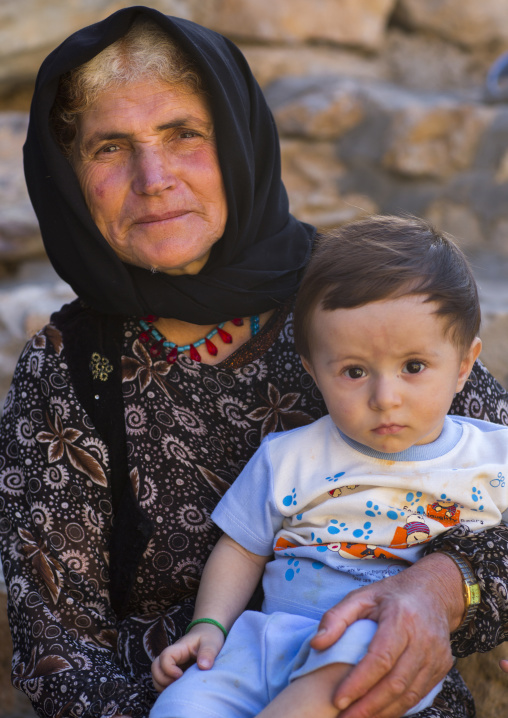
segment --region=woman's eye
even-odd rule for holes
[[[345,375],[352,379],[357,379],[361,378],[366,375],[363,369],[359,367],[351,367],[347,369],[344,371]]]
[[[117,144],[111,144],[100,148],[99,153],[102,154],[106,154],[113,153],[119,149]]]
[[[407,362],[405,366],[405,370],[407,373],[414,374],[420,373],[424,368],[424,364],[422,362],[413,360],[408,362]]]

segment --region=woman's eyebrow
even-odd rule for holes
[[[185,115],[161,124],[155,128],[158,132],[185,126],[190,124],[211,130],[213,129],[213,125],[212,121],[204,120],[193,115]],[[106,141],[111,141],[130,138],[136,133],[112,130],[102,131],[93,132],[89,137],[84,139],[83,146],[85,150],[93,146],[98,143]]]

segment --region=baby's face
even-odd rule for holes
[[[451,335],[446,333],[446,320],[436,314],[437,303],[424,301],[426,296],[416,295],[388,299],[349,309],[323,310],[319,305],[312,315],[310,334],[311,357],[303,363],[315,380],[322,393],[331,417],[340,430],[352,439],[381,452],[392,453],[404,450],[413,445],[430,443],[438,438],[455,393],[461,390],[480,351],[481,343],[477,338],[465,355],[451,340]]]

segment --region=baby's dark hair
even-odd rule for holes
[[[380,300],[411,295],[428,295],[425,301],[437,302],[436,313],[446,319],[446,329],[455,345],[463,352],[467,351],[479,331],[481,316],[477,287],[469,264],[463,253],[449,236],[439,232],[427,221],[411,216],[372,216],[344,226],[333,232],[321,235],[318,239],[298,292],[294,315],[294,329],[296,349],[306,359],[310,359],[309,331],[312,314],[318,305],[325,310],[357,307]]]

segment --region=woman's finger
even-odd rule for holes
[[[376,601],[373,592],[368,592],[360,589],[351,593],[338,604],[333,607],[323,614],[316,634],[311,641],[311,646],[317,650],[323,650],[334,644],[343,634],[348,627],[357,621],[363,618],[370,618],[376,621]]]
[[[425,625],[417,610],[401,601],[397,606],[393,604],[380,611],[378,630],[372,640],[367,654],[343,681],[335,694],[334,705],[344,711],[340,718],[397,718],[414,705],[436,685],[448,672],[453,664],[446,621],[435,620],[434,626]]]
[[[408,709],[413,707],[439,683],[453,665],[453,661],[450,652],[447,660],[441,663],[441,669],[436,671],[432,664],[416,661],[412,651],[406,650],[391,669],[365,694],[358,700],[340,713],[341,718],[400,718]],[[380,660],[379,656],[373,656],[372,662],[366,658],[363,668],[369,672]],[[352,692],[344,685],[346,694]],[[349,679],[348,675],[343,684]],[[334,704],[340,704],[340,700]]]

